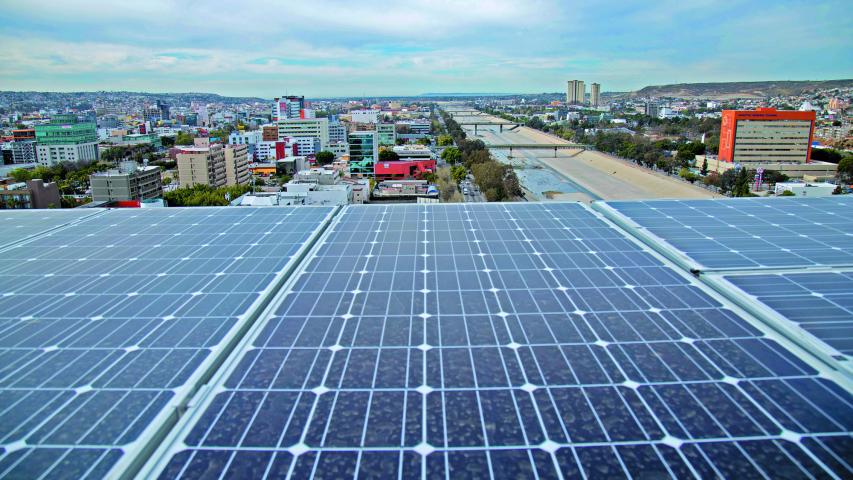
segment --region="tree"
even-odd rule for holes
[[[532,128],[540,130],[542,130],[545,125],[545,123],[538,117],[532,117],[526,122],[526,126]]]
[[[734,197],[743,197],[750,196],[750,175],[748,169],[743,167],[738,170],[736,177],[734,187],[732,192]]]
[[[779,196],[797,196],[792,191],[788,190],[784,190]]]
[[[462,157],[461,151],[455,147],[448,147],[444,149],[440,157],[447,163],[452,165],[457,163],[461,161]]]
[[[318,165],[327,165],[332,163],[335,159],[335,154],[330,151],[322,151],[315,154],[315,159]]]
[[[703,161],[700,172],[702,176],[706,176],[708,173],[708,163],[707,158],[704,158]]]
[[[399,160],[399,155],[392,150],[388,149],[384,149],[379,152],[378,159],[379,162],[391,162]]]
[[[437,145],[440,146],[448,146],[453,145],[453,137],[449,135],[443,134],[445,135],[439,135],[437,139]]]
[[[451,175],[455,182],[458,184],[464,180],[467,175],[467,170],[464,166],[460,165],[455,165],[451,167]]]
[[[811,160],[823,161],[825,162],[838,164],[844,157],[843,153],[837,150],[829,148],[812,148],[810,156]]]
[[[175,138],[175,145],[194,145],[194,138],[191,134],[184,132],[178,132]]]
[[[418,139],[416,143],[420,145],[429,146],[431,143],[430,139],[428,137],[425,137]]]
[[[845,157],[839,161],[838,166],[838,175],[841,179],[848,180],[853,179],[853,155]]]

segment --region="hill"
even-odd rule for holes
[[[778,96],[798,95],[807,92],[821,89],[844,88],[853,88],[853,79],[845,79],[843,80],[809,81],[773,81],[702,83],[678,84],[645,87],[629,94],[634,97],[665,97],[722,99],[735,98],[758,98]]]

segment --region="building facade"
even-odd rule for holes
[[[248,166],[248,146],[244,144],[242,145],[226,145],[224,151],[226,175],[226,185],[241,185],[250,183],[251,175]]]
[[[345,125],[341,123],[337,122],[333,122],[328,124],[328,131],[329,129],[328,137],[330,143],[347,143],[347,130]]]
[[[61,208],[61,199],[59,190],[57,184],[53,182],[45,184],[42,179],[35,179],[24,182],[0,186],[0,209]]]
[[[376,131],[357,131],[349,133],[349,165],[350,175],[357,177],[374,176],[374,164],[378,156],[378,140]]]
[[[590,89],[590,106],[594,107],[598,107],[600,104],[600,84],[596,83],[592,83]]]
[[[11,141],[12,162],[16,164],[29,163],[37,163],[37,148],[35,140],[17,140],[12,142]]]
[[[814,111],[781,111],[771,108],[760,108],[754,111],[724,110],[722,114],[719,153],[719,159],[726,162],[744,164],[773,163],[806,163],[810,161],[811,145],[816,115]]]
[[[304,96],[284,96],[286,97],[275,98],[274,101],[272,112],[273,121],[280,121],[286,119],[296,119],[305,118],[304,109],[305,111],[305,101]]]
[[[329,144],[329,131],[327,118],[300,119],[296,119],[286,119],[278,121],[278,140],[284,140],[288,138],[293,140],[307,138],[315,138],[319,140],[319,145],[317,150],[311,153],[322,150]],[[309,154],[300,151],[299,155]],[[312,146],[315,143],[311,142]],[[308,145],[306,142],[306,149]]]
[[[163,192],[160,168],[155,166],[138,167],[137,162],[123,162],[119,169],[95,173],[90,176],[90,182],[94,202],[104,202],[134,200],[145,200],[163,197]]]
[[[198,184],[208,185],[214,187],[220,187],[226,185],[225,149],[219,144],[213,144],[208,146],[182,147],[176,156],[177,160],[179,182],[182,187],[188,187]]]
[[[98,159],[98,150],[97,146],[98,140],[96,123],[76,123],[76,117],[72,115],[57,115],[52,119],[52,123],[35,127],[35,133],[38,162],[45,167],[62,162],[94,161]]]
[[[567,92],[566,103],[572,105],[580,105],[585,103],[585,85],[583,80],[571,80],[567,82]]]
[[[349,112],[351,116],[351,121],[354,123],[369,123],[374,124],[378,123],[379,115],[380,112],[376,110],[353,110]]]
[[[376,127],[379,145],[382,146],[391,146],[396,145],[396,129],[394,123],[378,123]]]

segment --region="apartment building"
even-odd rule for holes
[[[186,187],[198,184],[208,185],[214,187],[220,187],[226,185],[227,181],[225,154],[225,150],[221,144],[210,144],[206,146],[196,138],[196,146],[190,147],[181,147],[176,155],[178,170],[178,179],[181,186]]]
[[[249,183],[251,176],[248,166],[248,146],[244,144],[239,144],[235,145],[225,145],[224,154],[226,177],[226,185],[240,185]]]

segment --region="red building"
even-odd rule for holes
[[[374,174],[377,181],[388,180],[396,180],[418,178],[422,178],[422,174],[435,172],[436,166],[436,161],[432,159],[426,159],[422,160],[405,160],[386,162],[376,162],[374,165]]]
[[[771,108],[760,108],[754,111],[723,110],[718,160],[733,163],[805,163],[810,161],[811,144],[816,115],[814,111],[781,111]]]

